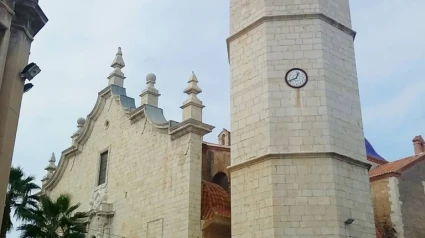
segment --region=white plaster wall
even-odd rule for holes
[[[89,207],[89,201],[96,184],[98,174],[99,152],[105,149],[109,149],[107,184],[108,203],[112,203],[115,214],[113,220],[111,233],[125,237],[200,237],[201,164],[200,163],[202,137],[189,134],[171,142],[167,129],[156,129],[145,118],[132,125],[126,114],[115,99],[110,98],[106,101],[104,110],[96,122],[91,136],[82,149],[82,153],[72,159],[58,185],[49,193],[54,196],[67,192],[72,194],[74,203],[80,202],[82,205],[80,210],[88,211]],[[104,126],[105,120],[111,121],[107,130]]]
[[[390,213],[391,220],[397,232],[397,237],[400,238],[404,238],[404,232],[402,215],[401,208],[402,203],[400,200],[399,185],[398,187],[399,182],[398,178],[394,177],[390,177],[389,180],[388,187],[389,185],[389,196],[391,204],[391,215]]]

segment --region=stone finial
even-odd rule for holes
[[[113,73],[112,71],[108,77],[109,81],[109,84],[107,85],[116,85],[122,87],[123,87],[124,79],[126,78],[121,70],[121,69],[125,67],[125,64],[122,55],[121,47],[118,47],[118,52],[117,52],[114,60],[111,65],[112,68],[114,68]]]
[[[43,184],[45,183],[52,178],[53,174],[56,169],[57,168],[55,163],[56,161],[55,155],[53,152],[52,155],[49,161],[49,163],[47,167],[44,169],[48,172],[47,173],[42,180]]]
[[[152,73],[151,73],[146,76],[146,83],[147,85],[140,95],[141,99],[141,103],[142,105],[147,104],[153,106],[158,107],[158,99],[160,95],[154,85],[155,85],[156,81],[156,76]]]
[[[73,140],[82,133],[84,125],[85,125],[86,120],[83,118],[79,118],[77,121],[77,130],[71,137]]]
[[[188,84],[189,85],[185,88],[184,93],[188,94],[188,98],[184,101],[182,106],[181,107],[183,110],[183,121],[189,119],[194,119],[200,121],[202,121],[202,109],[204,106],[202,105],[202,101],[198,99],[197,94],[201,93],[202,91],[197,84],[198,80],[194,72],[192,72],[192,74],[189,79]]]
[[[78,129],[82,129],[83,128],[86,121],[84,118],[79,118],[77,121],[77,125]]]

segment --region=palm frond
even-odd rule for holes
[[[70,195],[66,194],[62,194],[57,198],[56,203],[60,208],[61,212],[65,212],[64,213],[70,208],[71,200]]]
[[[81,212],[76,212],[80,205],[80,204],[71,205],[71,201],[70,196],[66,194],[62,194],[57,198],[53,200],[49,197],[45,195],[39,196],[39,206],[33,207],[28,206],[29,202],[27,201],[27,205],[22,219],[27,223],[27,227],[22,226],[21,229],[26,237],[30,238],[35,231],[41,233],[36,237],[44,237],[48,238],[52,237],[69,238],[85,238],[86,228],[83,219],[87,217],[89,213]],[[39,230],[32,230],[34,225],[40,228]]]
[[[20,226],[19,226],[17,230],[22,232],[21,234],[21,238],[29,238],[50,237],[49,234],[40,227],[36,225],[30,224],[24,224]]]
[[[67,209],[65,214],[68,216],[71,214],[80,207],[80,206],[79,202],[78,204],[71,206]]]

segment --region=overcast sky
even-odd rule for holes
[[[125,85],[128,95],[135,98],[137,106],[141,104],[139,95],[145,86],[145,74],[154,73],[158,76],[156,87],[161,93],[159,105],[163,109],[167,119],[181,121],[181,106],[186,97],[183,91],[192,70],[196,73],[203,92],[198,96],[204,102],[204,122],[214,125],[216,129],[204,139],[213,143],[222,128],[229,128],[229,68],[225,41],[229,34],[229,0],[206,1],[202,0],[75,0],[71,1],[55,0],[40,0],[40,5],[50,20],[36,37],[33,43],[30,60],[37,63],[43,71],[33,80],[35,87],[24,95],[14,155],[13,164],[22,166],[27,173],[36,175],[38,183],[45,174],[44,169],[53,151],[58,160],[62,151],[71,145],[71,135],[77,128],[76,120],[80,117],[86,117],[95,104],[98,92],[107,86],[107,77],[112,70],[110,66],[118,46],[122,47],[126,66],[123,70],[126,76]],[[365,134],[379,153],[389,161],[413,154],[412,138],[416,135],[425,134],[425,109],[423,101],[425,94],[425,80],[423,72],[425,65],[425,26],[418,24],[423,21],[424,0],[351,0],[353,28],[358,33],[355,42]],[[18,233],[11,233],[10,238],[18,237]]]

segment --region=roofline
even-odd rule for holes
[[[375,157],[368,155],[367,156],[367,160],[371,161],[372,162],[377,163],[382,165],[383,164],[390,163],[384,159],[379,159]]]
[[[370,181],[374,181],[393,176],[397,177],[401,176],[401,174],[415,165],[420,162],[424,161],[425,159],[425,153],[421,155],[419,155],[419,158],[417,158],[411,162],[405,165],[399,169],[395,171],[390,171],[379,174],[378,175],[370,176]],[[418,156],[417,154],[416,156]],[[392,163],[391,161],[390,163]]]
[[[416,155],[416,156],[420,157],[411,162],[407,164],[398,170],[397,172],[402,173],[407,170],[414,166],[415,165],[420,162],[425,161],[425,154],[421,154],[423,155]]]
[[[203,147],[212,148],[218,150],[230,152],[230,147],[225,145],[216,144],[207,142],[203,142]]]
[[[376,175],[369,178],[369,181],[372,182],[373,182],[384,179],[391,177],[400,177],[401,175],[402,174],[397,172],[391,171],[390,172]]]

